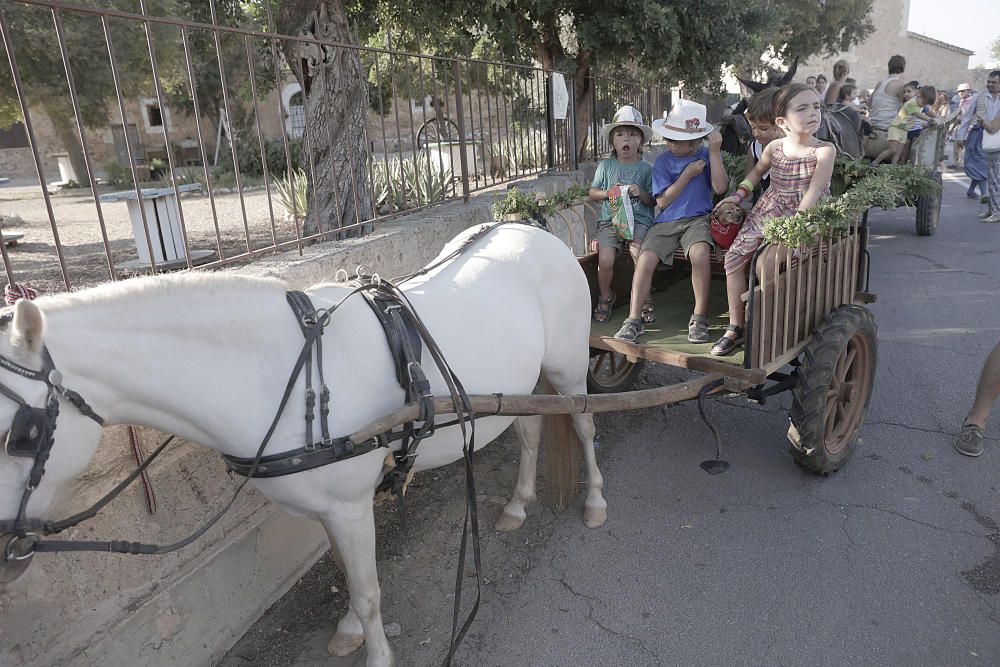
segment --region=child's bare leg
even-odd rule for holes
[[[742,299],[742,294],[747,291],[748,285],[746,275],[746,265],[743,265],[732,272],[727,274],[726,278],[727,284],[727,293],[730,324],[745,328],[745,308]],[[736,338],[735,334],[730,335],[731,331],[726,333],[732,338]]]
[[[872,162],[872,165],[877,165],[887,159],[890,159],[893,155],[895,151],[895,146],[896,142],[890,141],[887,148],[880,152]]]
[[[652,275],[661,258],[654,252],[647,250],[640,253],[636,263],[633,279],[629,314],[629,318],[636,319],[641,319],[641,311],[644,303],[650,293]]]
[[[640,255],[641,242],[637,242],[633,242],[629,243],[629,252],[634,262],[638,261],[639,253]]]
[[[894,165],[899,164],[906,146],[905,142],[896,142],[895,149],[891,162]]]
[[[711,248],[707,243],[699,242],[691,245],[688,251],[688,257],[692,270],[692,285],[694,296],[694,314],[707,316],[708,310],[710,289],[711,285],[711,268],[710,264],[711,254]]]
[[[599,249],[598,260],[598,284],[601,300],[607,300],[610,296],[610,292],[613,275],[613,270],[615,259],[617,254],[617,250],[610,246],[604,246]]]

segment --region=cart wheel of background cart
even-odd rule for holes
[[[646,360],[640,359],[633,363],[627,360],[626,356],[622,354],[605,350],[591,350],[597,354],[591,355],[587,378],[588,392],[598,394],[623,392],[629,390],[637,378]]]
[[[859,305],[844,305],[835,309],[825,316],[804,351],[796,385],[792,390],[793,402],[789,414],[791,422],[788,433],[793,458],[805,470],[819,474],[827,474],[840,468],[850,457],[867,413],[873,386],[877,359],[877,329],[872,313]]]
[[[916,234],[922,236],[929,236],[935,233],[939,220],[941,205],[941,191],[935,193],[922,195],[918,198],[916,205]],[[940,186],[942,185],[942,174],[938,171],[936,171],[929,177]]]

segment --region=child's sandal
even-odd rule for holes
[[[608,321],[613,307],[616,300],[616,295],[614,290],[610,290],[608,299],[599,299],[593,315],[594,320],[599,323],[604,323]]]
[[[643,306],[640,314],[640,318],[644,324],[651,324],[656,322],[656,316],[654,310],[654,303],[651,298],[647,298]]]
[[[727,328],[727,332],[733,332],[736,336],[733,338],[723,335],[715,344],[710,351],[710,354],[714,356],[727,356],[735,351],[738,347],[744,343],[745,335],[745,329],[736,325],[730,324]]]

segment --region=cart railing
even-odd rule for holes
[[[770,372],[783,366],[798,357],[813,331],[825,315],[837,307],[863,300],[864,275],[862,271],[867,242],[866,217],[861,217],[842,238],[822,237],[815,246],[794,249],[776,245],[777,252],[763,253],[770,246],[766,244],[759,249],[751,262],[749,290],[747,296],[747,333],[744,366],[748,368],[762,368]]]

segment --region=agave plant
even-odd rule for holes
[[[308,179],[302,168],[289,172],[283,177],[274,182],[278,197],[278,202],[284,211],[286,220],[293,221],[304,218],[307,212],[308,206],[307,194],[308,190]]]
[[[431,159],[425,152],[419,152],[412,156],[403,158],[395,157],[385,161],[373,161],[372,166],[372,183],[377,210],[390,213],[425,205],[440,201],[447,197],[452,186],[453,173],[450,167]]]

